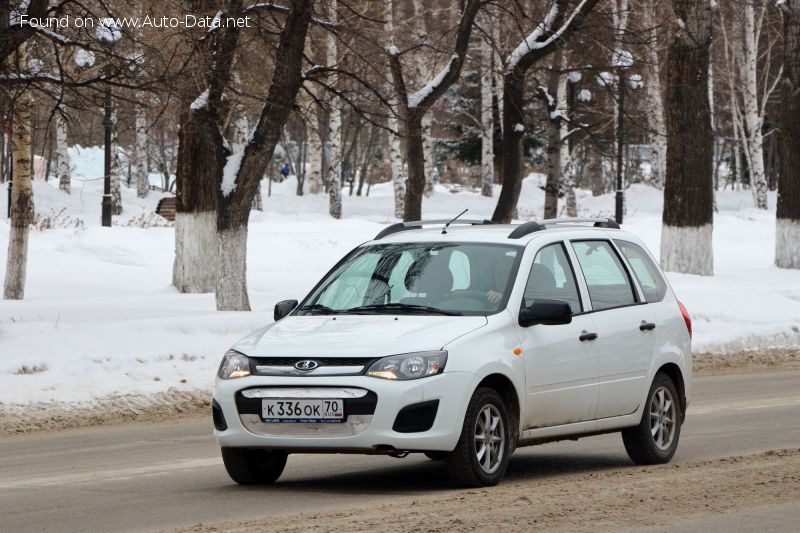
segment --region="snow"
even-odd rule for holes
[[[638,90],[644,88],[644,83],[641,75],[638,74],[634,74],[629,77],[628,81],[628,85],[630,89],[634,90]]]
[[[51,216],[56,229],[31,231],[26,298],[22,301],[0,301],[0,404],[53,401],[86,403],[112,395],[149,395],[168,391],[210,390],[223,351],[244,335],[272,321],[272,308],[278,300],[302,297],[344,253],[372,237],[394,220],[392,183],[374,185],[367,198],[343,195],[343,220],[327,217],[328,195],[295,196],[295,178],[272,184],[272,196],[267,196],[267,182],[262,183],[264,212],[252,211],[249,229],[247,277],[252,312],[216,312],[213,294],[179,294],[171,285],[175,229],[136,223],[149,217],[162,195],[151,191],[146,199],[137,199],[135,186],[122,188],[124,212],[110,229],[99,227],[102,183],[102,148],[72,148],[69,155],[74,167],[71,196],[58,191],[58,180],[34,181],[37,217]],[[668,279],[694,320],[694,350],[725,350],[800,342],[800,271],[774,268],[775,211],[754,210],[750,191],[719,191],[713,233],[714,277],[668,273]],[[662,191],[635,184],[627,190],[627,212],[624,228],[640,236],[657,258],[660,250]],[[450,218],[467,207],[471,218],[490,217],[500,190],[494,190],[494,200],[475,192],[451,193],[445,185],[436,185],[434,194],[423,203],[424,218]],[[533,174],[523,182],[519,210],[520,219],[541,218],[545,175]],[[613,216],[614,193],[595,197],[589,191],[577,190],[579,216]],[[5,189],[0,196],[0,278],[4,275],[9,232]],[[46,369],[32,374],[20,373],[22,367]]]
[[[452,69],[455,62],[458,61],[458,55],[453,54],[451,57],[446,66],[440,70],[438,74],[421,89],[408,97],[408,107],[414,109],[441,84]]]
[[[592,99],[592,94],[590,90],[588,89],[581,89],[578,93],[577,97],[580,102],[589,103]]]
[[[387,51],[390,55],[395,56],[396,56],[399,54],[399,50],[398,49],[395,45],[392,45],[388,47]]]
[[[121,39],[122,33],[116,21],[112,18],[102,18],[96,27],[95,34],[97,40],[106,45],[112,45]]]
[[[191,103],[190,108],[193,112],[201,109],[205,107],[208,103],[209,91],[210,90],[206,89]]]
[[[524,132],[525,130],[525,126],[519,123],[516,123],[514,126],[514,131],[520,133]]]
[[[611,63],[615,68],[619,68],[626,69],[631,67],[634,63],[634,59],[631,53],[627,50],[617,49],[612,54]]]
[[[598,85],[605,87],[613,86],[614,82],[614,75],[606,71],[602,71],[597,76],[597,81]]]
[[[234,152],[229,156],[223,169],[223,174],[222,181],[220,185],[220,189],[224,197],[228,196],[235,190],[237,186],[236,180],[242,161],[244,154],[244,146]]]
[[[95,55],[91,50],[80,49],[75,53],[74,60],[78,67],[85,68],[92,67],[95,63]]]
[[[582,79],[582,73],[579,71],[572,71],[567,74],[567,78],[569,82],[574,84],[580,82]]]

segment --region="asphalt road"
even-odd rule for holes
[[[161,529],[193,524],[267,517],[271,515],[349,507],[384,501],[398,495],[420,495],[450,488],[443,466],[416,454],[401,460],[387,457],[339,455],[291,455],[284,475],[274,487],[246,488],[233,485],[224,471],[208,418],[155,424],[138,424],[0,438],[0,532],[48,531],[135,531]],[[696,378],[694,388],[695,394],[683,431],[675,462],[688,462],[800,446],[800,372]],[[540,479],[565,473],[621,468],[631,466],[618,435],[614,434],[518,450],[511,460],[508,477],[516,479]],[[798,509],[792,506],[787,515],[798,517]],[[700,522],[702,530],[714,522]]]

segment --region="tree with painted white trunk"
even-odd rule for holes
[[[503,136],[501,141],[502,179],[503,185],[491,220],[496,223],[509,223],[513,217],[521,191],[524,165],[523,160],[524,112],[526,101],[526,80],[528,72],[535,64],[563,46],[570,35],[597,3],[598,0],[554,0],[541,23],[519,43],[505,61],[503,79],[502,128]]]
[[[435,77],[414,93],[408,90],[406,76],[401,60],[403,54],[393,45],[386,50],[388,57],[395,95],[397,100],[402,132],[405,140],[405,156],[408,166],[408,181],[405,196],[403,214],[404,221],[421,220],[422,202],[425,189],[425,152],[424,148],[422,119],[434,104],[459,78],[466,56],[475,19],[481,6],[487,0],[466,0],[460,13],[459,22],[450,57]]]
[[[776,230],[776,251],[775,262],[778,267],[800,269],[800,0],[785,0],[781,6],[783,21],[783,70],[781,83],[782,101],[780,132],[780,159]]]
[[[664,270],[692,274],[713,275],[712,235],[713,231],[713,141],[710,104],[708,96],[708,81],[710,48],[712,37],[712,1],[671,0],[672,19],[670,26],[671,33],[666,66],[667,80],[665,104],[666,111],[667,157],[661,244],[661,263]]]
[[[30,225],[33,221],[34,214],[32,180],[31,142],[32,134],[31,114],[32,104],[30,92],[23,89],[13,101],[13,131],[12,138],[13,182],[11,204],[10,232],[4,286],[4,299],[20,300],[24,298]],[[17,66],[22,73],[26,71],[26,52],[24,46],[17,49]]]
[[[195,60],[187,67],[191,78],[202,80],[202,86],[191,85],[181,96],[181,104],[178,156],[176,174],[175,258],[173,268],[173,284],[180,292],[193,293],[215,292],[217,277],[217,210],[218,184],[226,159],[227,153],[220,129],[226,109],[224,94],[231,80],[233,62],[238,42],[238,31],[216,31],[200,36],[200,45],[212,53],[194,55]]]
[[[280,33],[279,42],[275,55],[276,61],[271,83],[258,119],[243,149],[234,152],[227,158],[218,187],[217,229],[218,233],[218,251],[216,297],[217,310],[236,310],[241,311],[250,309],[246,278],[247,232],[250,211],[255,191],[271,160],[272,156],[297,95],[303,83],[302,63],[305,40],[313,9],[313,0],[295,0],[290,6]],[[240,5],[228,11],[229,16],[241,15]],[[233,28],[222,28],[216,31],[224,34],[239,32]]]
[[[342,215],[341,181],[342,177],[342,120],[341,105],[336,96],[332,96],[329,115],[327,171],[329,202],[329,214],[336,219],[340,219]],[[338,42],[333,32],[327,32],[327,67],[333,69],[338,68]],[[338,19],[337,10],[337,0],[330,0],[329,13],[329,22],[336,24]],[[333,75],[329,80],[331,87],[335,87],[337,83],[337,76]]]
[[[68,194],[71,192],[71,180],[70,163],[68,149],[68,124],[64,114],[64,108],[56,110],[56,123],[55,127],[56,139],[56,162],[57,174],[59,182],[59,189]]]

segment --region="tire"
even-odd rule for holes
[[[640,465],[660,464],[669,462],[672,458],[678,445],[683,418],[679,396],[674,383],[666,374],[660,373],[655,377],[648,394],[640,425],[622,430],[622,435],[624,446],[631,460]]]
[[[431,460],[436,461],[442,461],[446,460],[449,454],[448,452],[436,451],[429,451],[424,453],[424,455]]]
[[[446,461],[449,473],[455,484],[464,487],[472,487],[496,485],[503,477],[507,468],[511,451],[510,440],[510,432],[511,424],[502,398],[492,389],[481,387],[476,390],[468,404],[460,437],[456,448],[447,456]],[[494,444],[490,447],[485,447],[480,459],[478,442],[485,442],[489,436]],[[488,421],[489,428],[484,431]]]
[[[285,452],[246,448],[222,448],[221,451],[224,465],[229,475],[234,482],[241,485],[261,485],[274,483],[281,475],[285,467],[288,456]]]

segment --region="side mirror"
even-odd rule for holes
[[[536,324],[551,325],[571,324],[573,314],[568,303],[560,300],[536,299],[531,305],[525,308],[521,309],[519,316],[519,324],[523,327],[528,327]]]
[[[275,305],[274,312],[274,320],[277,321],[283,318],[296,308],[298,304],[298,300],[285,300],[279,302]]]

